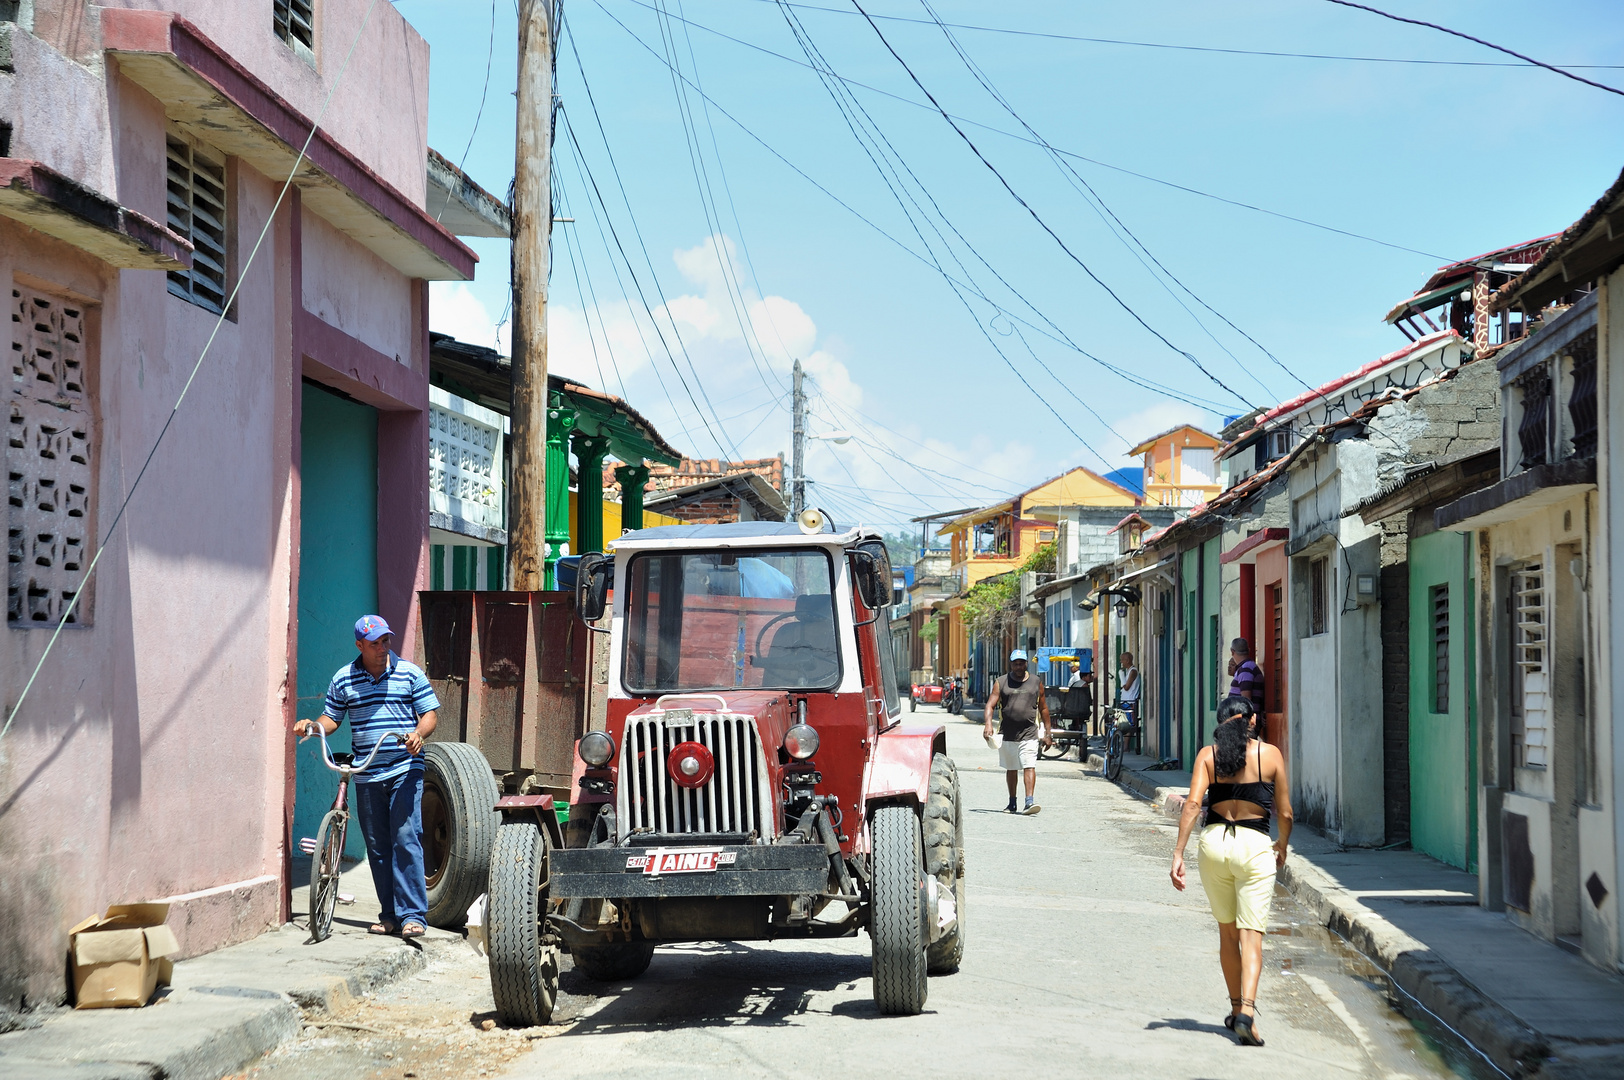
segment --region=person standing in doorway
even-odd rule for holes
[[[1252,660],[1249,642],[1245,638],[1237,637],[1232,642],[1229,670],[1233,680],[1228,692],[1230,696],[1242,697],[1249,701],[1260,714],[1264,708],[1264,676],[1260,667]]]
[[[435,731],[439,701],[422,670],[393,653],[391,628],[380,616],[366,615],[354,624],[358,658],[335,673],[330,683],[321,717],[296,721],[295,735],[332,734],[346,717],[351,721],[353,753],[362,761],[382,739],[397,733],[405,737],[404,748],[392,741],[379,750],[370,769],[356,777],[354,791],[359,824],[366,843],[369,864],[381,910],[368,932],[414,938],[425,934],[427,903],[421,821],[424,741]]]
[[[1121,680],[1119,684],[1119,700],[1121,708],[1127,713],[1130,726],[1137,726],[1141,691],[1140,673],[1134,663],[1134,658],[1131,652],[1124,651],[1120,655]]]
[[[1017,781],[1024,775],[1025,803],[1021,813],[1032,816],[1042,809],[1035,801],[1036,767],[1039,743],[1051,746],[1050,719],[1043,681],[1028,672],[1028,657],[1026,651],[1017,649],[1010,653],[1010,671],[995,680],[984,710],[984,736],[991,741],[995,709],[1001,709],[1000,726],[1002,741],[999,749],[1001,766],[1006,770],[1009,796],[1006,812],[1017,813]]]

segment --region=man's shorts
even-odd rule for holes
[[[1005,738],[999,747],[999,758],[1001,767],[1007,770],[1035,768],[1037,763],[1039,742],[1037,738],[1025,740],[1012,740]]]

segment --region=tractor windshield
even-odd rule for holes
[[[833,570],[831,558],[823,549],[774,549],[639,554],[630,561],[624,623],[623,685],[631,693],[754,688],[825,691],[839,685],[841,672],[838,626],[832,592]]]

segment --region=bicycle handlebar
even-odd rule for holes
[[[327,768],[341,774],[357,775],[367,770],[387,740],[392,740],[402,745],[406,744],[406,736],[396,732],[389,733],[375,743],[369,755],[359,766],[340,766],[333,759],[327,740],[327,733],[323,731],[307,733],[306,738],[311,734],[319,734],[324,762]]]

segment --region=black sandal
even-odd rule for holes
[[[1254,1016],[1242,1013],[1235,1017],[1234,1031],[1240,1044],[1261,1047],[1265,1046],[1265,1041],[1254,1032]],[[1256,1011],[1255,999],[1242,999],[1242,1007],[1251,1006]]]
[[[1225,1027],[1234,1032],[1236,1015],[1233,1010],[1241,1005],[1243,999],[1231,997],[1229,1000],[1232,1006],[1232,1012],[1225,1017],[1223,1021]]]

